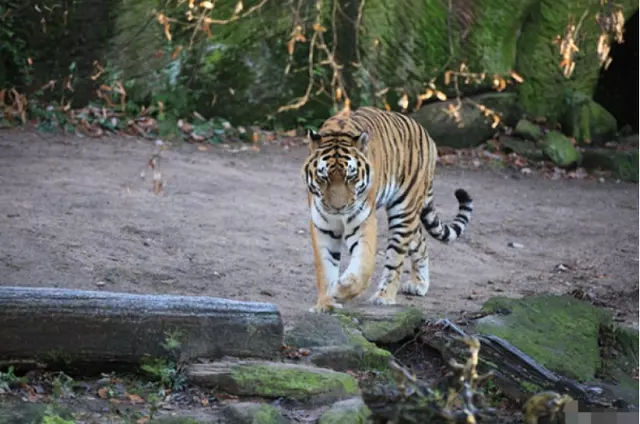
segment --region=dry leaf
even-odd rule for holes
[[[198,145],[197,148],[198,151],[208,151],[209,149],[209,147],[205,145]]]
[[[234,11],[234,15],[236,15],[240,13],[243,9],[243,4],[241,0],[236,4]]]
[[[407,93],[404,93],[400,99],[399,98],[398,105],[404,110],[406,110],[408,106],[409,102]]]
[[[512,70],[510,73],[511,78],[515,80],[515,81],[519,83],[523,83],[524,82],[524,78],[514,71]]]
[[[442,92],[440,91],[436,91],[436,96],[439,100],[443,101],[447,100],[447,99],[446,95]]]
[[[149,422],[150,421],[150,417],[147,416],[139,418],[136,422],[138,424],[145,424]]]
[[[103,387],[99,389],[97,393],[99,397],[103,399],[107,399],[109,390],[107,387]]]
[[[127,392],[125,392],[125,396],[134,404],[139,403],[144,403],[144,399],[138,395],[136,394],[131,394]]]
[[[313,28],[314,31],[316,32],[320,32],[322,33],[327,31],[327,28],[317,23],[314,23]]]
[[[212,2],[210,1],[203,1],[200,3],[200,7],[204,8],[208,10],[214,9],[213,8],[214,6]]]

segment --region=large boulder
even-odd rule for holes
[[[466,148],[478,146],[493,136],[497,130],[491,127],[492,120],[485,115],[475,104],[483,105],[495,111],[501,115],[503,120],[509,122],[513,120],[516,112],[516,95],[512,93],[491,93],[472,97],[473,103],[463,100],[460,115],[461,122],[457,123],[447,112],[449,105],[455,106],[456,100],[450,100],[428,104],[410,115],[427,130],[438,146],[447,146],[455,148]]]
[[[542,295],[515,299],[503,297],[495,297],[485,303],[482,310],[491,314],[475,321],[478,333],[495,335],[504,339],[532,357],[543,366],[581,381],[587,381],[594,378],[597,371],[601,364],[598,342],[599,327],[609,320],[608,313],[589,304],[569,296]]]
[[[517,86],[519,101],[526,113],[533,116],[544,116],[553,121],[559,121],[567,109],[567,98],[575,94],[580,94],[592,99],[594,95],[601,66],[596,50],[598,45],[598,38],[601,32],[598,22],[593,18],[600,9],[600,3],[589,0],[540,0],[521,23],[517,45],[516,69],[526,82]],[[578,40],[579,53],[575,55],[575,68],[570,78],[565,78],[560,64],[562,60],[559,45],[550,44],[557,36],[565,34],[567,26],[571,21],[571,17],[575,18],[573,23],[581,22]],[[623,0],[619,2],[624,8],[625,16],[630,17],[638,8],[638,1]],[[586,12],[585,19],[579,19]]]
[[[624,181],[637,182],[640,174],[638,149],[626,151],[617,151],[612,149],[596,148],[583,150],[581,165],[589,169],[597,169],[613,171],[614,176]]]
[[[603,143],[611,140],[615,137],[617,129],[617,123],[615,118],[602,106],[590,98],[583,95],[575,95],[568,109],[563,117],[562,122],[563,132],[573,137],[579,142],[588,144],[592,142]]]

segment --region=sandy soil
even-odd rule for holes
[[[44,135],[26,130],[0,130],[0,285],[44,286],[143,293],[203,295],[278,303],[287,322],[315,302],[313,261],[307,229],[306,198],[299,170],[307,148],[271,148],[258,152],[230,153],[217,148],[204,152],[187,145],[164,152],[159,165],[168,186],[160,196],[152,194],[150,179],[139,176],[152,152],[152,143],[132,138],[93,139]],[[399,303],[415,305],[432,314],[457,314],[463,310],[474,311],[493,295],[519,296],[548,291],[561,294],[577,288],[593,292],[598,300],[619,311],[620,318],[638,325],[638,186],[626,183],[577,181],[549,181],[536,174],[524,177],[505,170],[468,170],[439,167],[435,186],[440,218],[451,219],[458,208],[453,193],[456,187],[466,188],[475,200],[475,214],[464,238],[449,246],[429,240],[432,288],[425,299],[398,295]],[[382,220],[380,246],[385,246],[386,228]],[[383,264],[379,255],[376,278]]]

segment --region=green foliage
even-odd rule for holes
[[[178,369],[177,362],[178,351],[181,345],[180,339],[182,335],[179,331],[169,331],[165,333],[165,341],[163,346],[167,352],[167,358],[157,358],[147,357],[141,367],[142,370],[148,374],[166,388],[170,388],[177,391],[182,389],[186,382],[186,376]]]
[[[141,366],[141,369],[152,377],[156,381],[160,383],[163,387],[178,391],[182,389],[186,382],[186,376],[178,370],[175,362],[164,358],[147,358]]]
[[[19,377],[15,375],[13,366],[9,366],[6,372],[0,371],[0,389],[5,389],[3,390],[10,391],[11,387],[20,383],[24,381],[24,379]]]
[[[61,417],[57,414],[53,413],[48,410],[46,415],[44,416],[42,420],[42,424],[76,424],[76,420],[68,420]]]
[[[24,83],[30,83],[30,67],[28,63],[29,54],[27,47],[27,40],[21,32],[21,25],[16,16],[16,9],[20,6],[22,2],[9,0],[0,5],[0,88],[19,86]]]

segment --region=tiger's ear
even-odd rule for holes
[[[366,153],[370,139],[369,134],[365,131],[363,131],[356,139],[356,145],[359,150]]]
[[[321,136],[316,132],[312,129],[309,128],[306,130],[308,139],[309,139],[310,145],[311,150],[314,150],[317,146],[318,142],[321,140]]]

